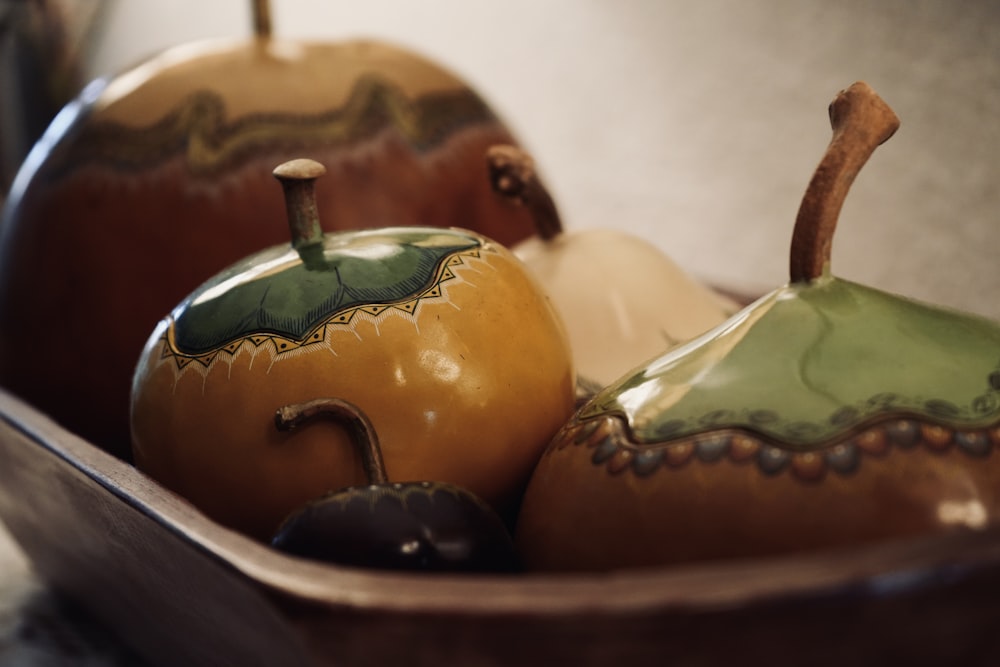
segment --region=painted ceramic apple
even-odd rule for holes
[[[533,467],[548,441],[573,412],[575,381],[571,355],[562,325],[534,278],[506,248],[472,231],[434,227],[396,227],[322,234],[312,182],[324,169],[312,160],[294,160],[274,170],[285,186],[292,242],[256,253],[212,278],[183,300],[150,335],[135,372],[131,409],[134,461],[141,470],[186,498],[221,523],[266,540],[290,511],[329,491],[366,482],[358,457],[342,427],[329,422],[283,434],[274,430],[273,415],[279,407],[331,396],[352,402],[367,414],[379,435],[386,465],[396,480],[433,480],[459,486],[482,498],[505,517],[510,517]]]
[[[581,385],[581,393],[594,392],[667,349],[707,331],[740,309],[737,304],[694,278],[654,245],[625,231],[608,228],[565,232],[555,203],[536,172],[532,158],[523,150],[510,144],[491,147],[486,158],[495,192],[531,211],[538,234],[512,246],[511,250],[529,266],[552,298],[567,327]]]
[[[271,193],[268,173],[273,165],[300,156],[321,160],[335,175],[316,191],[331,229],[433,224],[474,229],[506,245],[533,233],[529,217],[499,204],[480,174],[483,151],[497,141],[513,141],[511,133],[480,95],[448,70],[411,51],[378,41],[308,42],[272,37],[266,27],[255,38],[183,44],[114,77],[93,82],[51,125],[18,174],[0,221],[0,382],[86,438],[123,457],[128,457],[128,390],[133,364],[151,327],[189,292],[233,261],[283,240],[272,222],[282,209]]]
[[[804,196],[793,234],[790,282],[752,304],[716,329],[622,377],[580,410],[555,439],[532,476],[518,524],[517,542],[528,567],[544,569],[609,569],[709,559],[759,556],[845,546],[950,529],[983,527],[1000,515],[1000,462],[993,450],[1000,444],[1000,323],[918,302],[838,278],[828,270],[833,231],[849,186],[874,149],[893,134],[899,123],[894,113],[865,83],[845,89],[830,106],[834,137]]]

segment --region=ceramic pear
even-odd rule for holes
[[[1000,326],[997,322],[915,301],[836,277],[829,269],[833,231],[849,186],[874,149],[895,132],[899,119],[868,85],[859,82],[838,95],[829,109],[834,136],[805,193],[793,233],[789,283],[752,304],[715,329],[619,379],[580,410],[555,439],[534,472],[519,519],[517,541],[528,568],[609,570],[711,559],[767,556],[841,547],[949,530],[982,528],[1000,514],[1000,466],[995,449],[1000,443]]]
[[[329,491],[366,482],[363,470],[343,428],[329,422],[279,434],[272,417],[279,407],[329,397],[350,401],[368,416],[379,436],[384,460],[396,479],[451,483],[479,496],[504,517],[510,518],[540,452],[573,411],[575,378],[564,328],[534,278],[504,246],[466,229],[411,226],[323,234],[318,219],[313,182],[325,169],[312,160],[293,160],[274,170],[285,189],[292,243],[275,246],[237,262],[196,289],[153,329],[139,361],[132,388],[131,421],[134,460],[139,468],[225,525],[266,540],[290,511]]]
[[[612,227],[565,232],[555,202],[542,183],[529,154],[513,145],[492,146],[486,156],[494,190],[504,198],[531,211],[538,234],[511,247],[512,251],[529,266],[552,298],[567,327],[576,362],[583,395],[591,394],[671,346],[689,340],[717,325],[739,309],[735,302],[699,282],[650,242]]]
[[[482,153],[493,143],[515,139],[484,99],[449,70],[411,51],[380,41],[301,41],[272,36],[267,12],[257,11],[257,33],[253,38],[181,44],[113,77],[92,82],[53,122],[18,174],[0,223],[0,382],[85,438],[125,458],[128,454],[128,390],[133,364],[151,327],[185,295],[230,263],[284,239],[273,223],[282,207],[271,195],[268,171],[275,165],[301,155],[322,161],[336,176],[318,186],[317,195],[331,229],[428,224],[474,229],[502,243],[512,243],[533,233],[528,215],[497,203],[480,171]]]

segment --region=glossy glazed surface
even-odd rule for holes
[[[319,266],[301,275],[303,266],[284,245],[250,258],[201,287],[156,328],[146,347],[136,373],[132,408],[135,461],[140,468],[224,524],[266,539],[291,510],[332,490],[365,482],[358,455],[341,426],[317,422],[286,435],[275,430],[274,413],[281,406],[331,396],[353,401],[368,415],[379,437],[390,479],[447,482],[466,488],[508,516],[542,449],[573,411],[573,364],[562,326],[534,280],[507,249],[470,232],[429,228],[399,228],[327,235]],[[233,327],[201,326],[222,320]]]
[[[715,428],[747,429],[802,452],[837,439],[880,416],[903,414],[964,427],[981,427],[1000,421],[1000,326],[984,318],[945,311],[831,276],[807,285],[792,284],[769,294],[709,334],[659,359],[605,390],[581,414],[582,419],[608,412],[624,415],[632,436],[639,444],[689,436]]]
[[[283,215],[280,191],[269,175],[272,167],[290,158],[307,156],[324,161],[330,172],[317,191],[328,230],[394,225],[458,226],[476,229],[506,244],[531,234],[528,216],[497,203],[483,176],[482,157],[488,145],[514,140],[483,99],[448,71],[411,52],[378,42],[300,43],[278,40],[195,43],[173,49],[111,80],[94,82],[58,117],[26,162],[6,202],[0,229],[0,382],[86,437],[126,459],[129,451],[127,413],[129,379],[146,337],[157,321],[198,285],[232,262],[285,239],[283,228],[272,223]]]

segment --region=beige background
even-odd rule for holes
[[[834,248],[833,271],[842,277],[1000,318],[1000,273],[994,259],[1000,247],[1000,6],[996,0],[903,0],[816,2],[785,0],[671,2],[655,0],[364,1],[272,0],[276,34],[296,38],[380,37],[405,44],[451,67],[479,88],[536,154],[572,230],[613,225],[651,240],[688,269],[715,281],[766,290],[786,281],[787,247],[800,196],[830,136],[825,107],[837,91],[858,79],[867,80],[902,117],[902,130],[876,153],[846,204]],[[130,0],[113,4],[87,69],[90,75],[114,71],[156,50],[184,40],[250,33],[249,1]]]

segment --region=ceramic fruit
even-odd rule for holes
[[[153,331],[138,363],[132,393],[132,434],[135,465],[225,525],[266,540],[290,511],[331,490],[365,483],[366,478],[343,429],[325,422],[286,435],[275,432],[272,418],[277,407],[332,396],[355,403],[374,423],[387,466],[399,480],[434,480],[467,488],[509,519],[540,452],[573,411],[575,379],[568,344],[561,322],[532,276],[506,248],[472,231],[431,227],[395,227],[322,234],[312,184],[325,169],[312,160],[292,160],[274,170],[285,190],[292,242],[261,251],[219,273],[188,296]]]
[[[318,399],[302,404],[283,406],[274,417],[278,431],[292,431],[320,418],[328,418],[345,425],[361,458],[368,484],[331,492],[295,511],[284,521],[271,542],[272,546],[291,554],[339,564],[383,569],[461,572],[512,572],[517,570],[517,558],[509,532],[500,517],[478,497],[457,486],[426,481],[395,483],[389,481],[377,434],[367,416],[355,405],[339,399]]]
[[[538,233],[511,248],[535,273],[555,303],[567,327],[583,392],[594,392],[650,358],[717,325],[739,309],[735,303],[693,278],[654,245],[633,235],[610,228],[564,232],[556,206],[537,173],[531,156],[512,144],[490,147],[487,158],[493,189],[503,197],[530,210]]]
[[[833,276],[829,270],[832,234],[849,186],[876,146],[890,137],[899,125],[894,112],[862,81],[840,93],[829,108],[834,136],[805,193],[792,237],[790,282],[752,304],[719,327],[618,380],[581,409],[554,440],[536,470],[526,493],[516,538],[527,567],[546,569],[608,569],[720,558],[749,557],[846,546],[955,528],[980,528],[994,521],[1000,509],[1000,463],[994,450],[1000,442],[1000,323],[918,302]]]
[[[191,290],[237,259],[282,241],[282,234],[272,223],[282,210],[269,189],[269,168],[295,156],[322,160],[335,175],[316,191],[331,229],[430,224],[471,228],[507,245],[533,233],[529,216],[498,203],[481,175],[482,154],[491,143],[515,140],[484,99],[451,72],[417,54],[380,41],[306,42],[271,37],[266,20],[253,38],[183,44],[112,78],[93,82],[53,122],[18,174],[0,221],[0,382],[87,439],[121,456],[128,455],[128,395],[130,374],[150,328]]]

